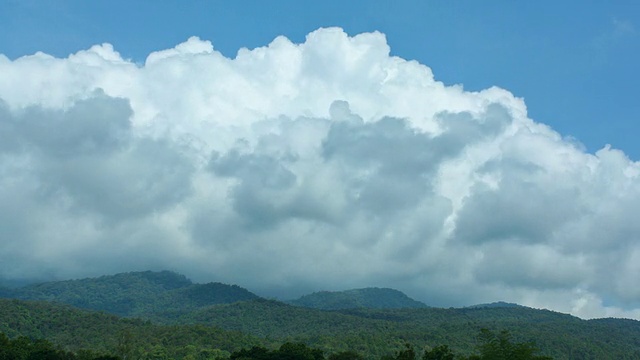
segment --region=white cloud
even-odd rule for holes
[[[304,291],[369,286],[392,286],[431,304],[445,306],[504,300],[570,312],[582,316],[640,316],[640,294],[637,290],[640,228],[635,218],[640,206],[640,165],[609,146],[589,155],[575,142],[528,118],[524,102],[498,87],[475,93],[437,82],[428,66],[391,56],[384,35],[375,32],[351,37],[336,28],[313,31],[301,45],[280,37],[264,48],[240,50],[234,60],[220,55],[209,42],[193,37],[173,48],[150,54],[143,66],[124,59],[107,43],[59,60],[41,53],[11,61],[0,56],[0,278],[78,277],[148,268],[178,270],[199,281],[230,281],[273,296],[277,290],[291,296]]]

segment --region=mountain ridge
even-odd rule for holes
[[[517,341],[536,341],[544,353],[558,359],[589,358],[605,359],[640,358],[640,322],[635,320],[606,319],[583,320],[571,315],[500,302],[487,306],[475,306],[464,308],[436,308],[430,307],[376,308],[356,307],[336,309],[321,309],[299,306],[262,298],[239,286],[217,283],[195,284],[182,275],[170,272],[139,272],[61,282],[36,284],[22,289],[22,295],[37,297],[41,301],[0,299],[0,330],[14,336],[46,337],[66,346],[75,346],[80,339],[88,346],[113,347],[120,333],[131,331],[140,344],[164,339],[179,351],[195,337],[203,341],[199,346],[206,347],[207,336],[216,336],[227,351],[256,343],[275,344],[287,341],[296,341],[320,347],[325,351],[357,350],[372,358],[392,354],[408,343],[420,348],[447,344],[461,354],[470,354],[475,347],[478,330],[485,328],[494,331],[508,330]],[[343,291],[338,295],[389,294],[405,299],[405,295],[395,289],[365,288]],[[54,304],[62,300],[73,300],[81,305],[92,305],[95,311],[79,310],[71,305]],[[125,315],[112,315],[118,310]],[[95,336],[97,343],[90,343]]]
[[[466,308],[502,308],[517,307],[521,307],[526,308],[526,306],[515,303],[506,302],[502,301],[496,301],[498,302],[485,303],[477,304],[469,306],[463,307]]]
[[[148,317],[161,313],[174,315],[205,306],[254,299],[258,296],[239,286],[220,283],[195,284],[185,276],[171,271],[145,271],[121,273],[91,278],[38,283],[11,289],[6,288],[0,292],[0,297],[9,298],[58,302],[84,309],[104,311],[120,316],[133,317],[137,316]]]
[[[339,310],[359,308],[384,309],[415,308],[422,308],[429,307],[425,304],[411,298],[399,290],[389,288],[369,287],[364,288],[354,289],[340,291],[320,291],[305,295],[297,299],[286,301],[287,303],[298,306],[326,310]]]

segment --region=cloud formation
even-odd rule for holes
[[[0,277],[6,279],[65,278],[144,269],[174,269],[198,281],[221,281],[239,284],[266,295],[294,296],[312,290],[376,286],[395,287],[431,305],[452,306],[502,300],[566,312],[585,317],[618,316],[640,318],[640,225],[634,217],[640,209],[640,165],[608,145],[591,155],[577,143],[528,118],[525,103],[501,88],[472,92],[436,81],[428,66],[391,56],[383,33],[366,33],[351,37],[335,27],[312,32],[301,45],[280,36],[265,48],[241,49],[233,60],[222,55],[208,42],[193,37],[172,49],[151,53],[142,65],[123,59],[110,44],[97,45],[62,59],[39,53],[12,61],[0,54]]]

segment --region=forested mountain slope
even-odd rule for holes
[[[53,282],[49,282],[0,291],[0,297],[28,300],[43,300],[68,304],[79,308],[99,310],[122,316],[142,316],[151,318],[156,317],[160,314],[164,317],[171,317],[201,307],[217,304],[256,299],[258,296],[238,286],[218,283],[194,284],[184,276],[169,271],[155,272],[148,271],[124,273],[94,278]]]
[[[201,323],[272,339],[301,341],[331,351],[350,349],[377,356],[402,347],[407,342],[421,348],[447,344],[462,354],[470,354],[477,345],[476,337],[480,329],[486,328],[495,331],[508,330],[518,342],[535,341],[546,355],[550,355],[557,359],[589,358],[594,359],[640,359],[640,322],[631,320],[608,319],[587,321],[565,314],[523,307],[507,307],[452,309],[429,308],[413,309],[356,309],[336,311],[328,311],[297,307],[274,301],[254,300],[234,304],[220,305],[198,310],[181,320],[187,323]]]
[[[460,355],[469,355],[478,347],[477,334],[484,328],[497,332],[507,329],[517,342],[536,342],[544,354],[559,359],[640,359],[640,321],[612,319],[584,320],[565,314],[502,303],[458,309],[428,308],[373,308],[407,303],[404,294],[386,289],[376,289],[391,297],[374,304],[367,294],[340,293],[336,302],[319,302],[323,307],[351,304],[359,305],[332,311],[294,305],[263,299],[240,287],[216,283],[194,284],[183,276],[169,272],[141,272],[87,279],[39,284],[16,289],[5,289],[5,295],[46,301],[0,300],[0,331],[12,337],[20,335],[45,338],[66,347],[87,347],[108,351],[125,347],[140,354],[162,350],[176,358],[182,358],[186,351],[231,351],[256,345],[276,346],[289,341],[298,341],[319,348],[329,354],[341,351],[356,351],[370,358],[393,354],[409,343],[419,349],[447,344]],[[107,312],[111,314],[82,310],[61,303]],[[120,318],[112,314],[142,319]]]
[[[68,305],[51,303],[43,301],[31,301],[0,299],[0,332],[10,337],[25,336],[36,339],[40,338],[49,340],[67,350],[89,349],[123,356],[125,351],[140,356],[160,349],[170,355],[177,355],[188,350],[198,352],[230,352],[254,346],[273,346],[269,341],[238,332],[227,331],[211,326],[196,325],[164,326],[138,319],[122,318],[110,314],[74,308]]]
[[[423,303],[412,299],[405,294],[397,290],[386,288],[364,288],[336,292],[324,291],[314,293],[300,297],[301,298],[287,302],[293,305],[326,310],[337,310],[357,308],[388,309],[407,308],[423,308],[428,306]]]

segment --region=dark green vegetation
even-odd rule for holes
[[[113,314],[128,317],[139,317],[163,319],[177,317],[182,314],[204,306],[256,299],[258,296],[238,286],[218,283],[194,284],[184,276],[169,271],[155,272],[147,271],[118,274],[91,279],[74,280],[36,284],[14,289],[0,289],[0,297],[28,300],[40,300],[64,303],[80,308],[104,311]]]
[[[298,306],[326,310],[340,310],[358,308],[387,309],[412,308],[424,308],[428,306],[423,303],[412,299],[403,293],[397,290],[385,288],[366,288],[336,292],[322,291],[303,296],[296,300],[289,301],[290,304]]]
[[[10,339],[4,334],[0,334],[0,359],[7,360],[29,360],[33,359],[62,360],[72,360],[76,359],[89,360],[99,360],[116,359],[115,357],[105,354],[101,354],[90,351],[84,351],[77,355],[74,353],[60,349],[50,342],[43,339],[33,340],[27,337],[19,337],[15,339]]]
[[[429,354],[429,359],[449,359],[448,354],[462,356],[482,355],[485,344],[493,344],[503,355],[513,351],[530,353],[524,359],[534,359],[538,356],[551,356],[555,359],[640,359],[640,322],[631,320],[607,319],[585,321],[569,315],[517,306],[497,306],[454,309],[429,308],[377,309],[362,307],[338,310],[322,310],[296,306],[261,298],[239,287],[220,284],[193,284],[183,276],[168,272],[143,272],[81,280],[48,283],[10,290],[5,295],[42,301],[0,300],[0,331],[12,338],[23,336],[46,339],[59,346],[61,350],[77,352],[81,349],[90,349],[96,354],[113,354],[124,358],[191,359],[209,359],[233,356],[242,349],[263,348],[267,357],[277,353],[283,344],[300,344],[321,351],[328,359],[387,358],[406,359],[409,348],[418,359]],[[541,352],[535,353],[530,342],[534,342]],[[489,329],[482,338],[480,329]],[[103,311],[81,310],[76,307]],[[243,355],[235,358],[252,358]]]
[[[84,349],[73,352],[63,349],[44,339],[33,339],[23,336],[11,339],[4,334],[0,333],[0,359],[5,360],[116,360],[137,359],[152,360],[170,359],[177,356],[184,359],[273,360],[327,360],[323,351],[319,349],[310,347],[302,343],[285,343],[276,349],[271,349],[260,346],[254,346],[249,349],[242,349],[230,353],[218,350],[204,350],[198,351],[195,346],[187,346],[180,352],[172,355],[166,352],[165,346],[154,346],[149,351],[137,353],[131,344],[122,343],[114,350],[118,353],[99,352]],[[425,350],[420,358],[412,347],[407,344],[405,349],[397,352],[395,356],[384,356],[382,360],[448,360],[461,359],[474,360],[479,359],[502,360],[545,360],[551,358],[534,355],[538,351],[529,344],[517,343],[512,343],[507,333],[502,333],[496,336],[485,330],[481,335],[489,334],[479,347],[479,353],[466,357],[454,354],[448,346],[444,345]],[[329,355],[328,360],[364,360],[363,356],[353,351],[345,351]]]
[[[539,350],[529,343],[514,343],[508,331],[496,334],[484,328],[479,335],[480,343],[476,352],[468,357],[457,354],[445,344],[432,348],[428,348],[418,352],[409,344],[405,344],[404,348],[393,355],[385,355],[380,359],[385,360],[452,360],[456,359],[465,360],[550,360],[550,357],[536,355]],[[261,347],[254,347],[248,350],[244,349],[230,354],[230,360],[248,359],[255,360],[279,360],[283,359],[300,360],[324,360],[325,356],[322,350],[310,347],[302,343],[285,343],[276,350],[271,350]],[[363,360],[364,356],[354,351],[344,351],[329,355],[328,360]]]
[[[160,349],[170,357],[179,358],[186,352],[210,353],[214,352],[226,354],[247,347],[272,345],[269,341],[237,332],[224,330],[215,327],[199,325],[178,326],[172,325],[159,325],[140,319],[121,318],[114,315],[74,308],[70,306],[45,302],[0,299],[0,331],[10,337],[25,336],[36,339],[46,339],[60,346],[67,351],[76,351],[90,348],[93,352],[117,354],[123,356],[127,354],[139,358]]]

